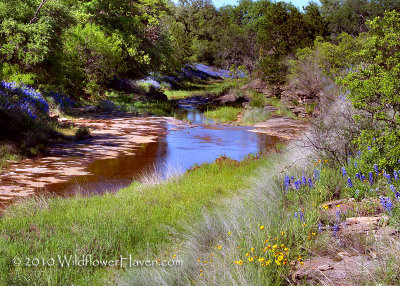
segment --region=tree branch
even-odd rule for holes
[[[48,0],[42,0],[42,1],[38,7],[33,17],[30,21],[29,24],[31,24],[35,23],[38,19],[37,17],[40,11],[40,10],[43,6]]]

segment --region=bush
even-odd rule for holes
[[[367,34],[361,50],[356,50],[352,52],[362,60],[360,64],[356,65],[349,73],[337,81],[347,90],[354,107],[366,114],[370,122],[361,129],[361,135],[357,137],[354,141],[358,148],[362,150],[366,157],[366,161],[370,163],[378,161],[379,167],[393,170],[397,163],[400,157],[400,132],[399,128],[400,124],[400,101],[399,97],[400,83],[400,49],[398,44],[400,36],[400,13],[394,12],[387,12],[383,18],[377,18],[367,23],[370,30]],[[358,114],[356,117],[357,123],[366,119]]]

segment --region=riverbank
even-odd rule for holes
[[[369,285],[373,280],[373,284],[397,285],[399,280],[398,272],[400,264],[397,258],[400,244],[399,229],[400,207],[384,177],[374,176],[374,187],[380,187],[369,193],[362,193],[356,189],[361,187],[361,183],[349,186],[347,178],[342,175],[343,170],[333,162],[317,158],[309,148],[302,147],[301,142],[292,142],[284,152],[273,157],[268,165],[260,166],[247,191],[239,193],[237,197],[227,199],[218,210],[206,211],[201,219],[185,226],[184,235],[185,240],[175,247],[176,259],[186,261],[182,267],[160,268],[156,267],[128,269],[117,282],[118,285],[188,285],[214,285]],[[357,171],[353,164],[359,160],[355,157],[344,167],[351,178]]]
[[[220,206],[222,198],[231,197],[249,186],[249,178],[259,166],[268,164],[269,158],[256,158],[251,156],[241,162],[222,158],[211,164],[207,164],[188,172],[183,176],[153,185],[135,183],[115,194],[108,193],[103,196],[58,198],[33,197],[10,207],[0,221],[0,244],[2,251],[0,261],[1,285],[28,285],[45,283],[47,285],[103,285],[105,280],[111,279],[114,268],[88,268],[72,267],[68,268],[41,266],[40,269],[23,265],[17,266],[12,265],[12,258],[17,257],[22,259],[39,257],[49,259],[59,254],[66,255],[77,255],[92,254],[101,259],[115,259],[121,255],[131,255],[138,259],[146,258],[148,249],[166,257],[173,258],[174,253],[164,253],[158,251],[178,241],[183,225],[198,220],[206,209],[212,209]]]

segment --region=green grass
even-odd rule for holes
[[[215,81],[200,82],[196,83],[188,82],[183,85],[180,89],[176,90],[165,90],[164,92],[169,99],[181,99],[193,96],[205,96],[214,94],[215,95],[221,94],[225,90],[230,89],[233,85],[232,81],[226,80],[213,80]]]
[[[3,144],[4,145],[0,145],[0,171],[1,173],[1,169],[5,166],[11,161],[15,161],[19,160],[19,157],[15,152],[11,146]]]
[[[115,106],[111,106],[108,108],[118,108],[123,111],[132,113],[141,114],[141,115],[146,114],[150,114],[158,116],[172,116],[174,112],[175,106],[173,103],[169,102],[153,101],[155,102],[145,102],[137,100],[133,100],[133,96],[140,97],[139,95],[130,94],[122,92],[112,91],[107,93],[107,99],[111,101]]]
[[[208,111],[204,113],[205,116],[211,118],[215,119],[221,122],[227,123],[228,122],[232,122],[236,120],[239,113],[242,112],[243,108],[236,107],[224,106],[225,107],[220,107],[214,110]]]
[[[251,108],[253,109],[248,109],[244,110],[240,123],[243,125],[252,125],[258,122],[262,122],[265,121],[270,118],[271,114],[271,113],[266,112],[261,108]]]
[[[146,249],[163,249],[177,241],[175,233],[180,231],[184,222],[191,223],[201,217],[203,212],[218,205],[222,198],[233,196],[241,189],[248,187],[250,183],[248,177],[261,165],[266,164],[268,159],[263,158],[259,160],[247,159],[239,164],[228,160],[218,163],[208,164],[188,172],[183,177],[152,186],[135,183],[115,194],[107,194],[103,196],[60,198],[45,198],[29,199],[25,202],[12,206],[7,214],[0,221],[0,285],[104,285],[104,279],[108,280],[114,271],[105,268],[75,267],[64,268],[56,267],[13,267],[12,260],[15,256],[25,261],[26,257],[47,259],[61,255],[76,255],[92,254],[99,258],[108,259],[118,258],[122,255],[131,255],[137,259],[146,257]]]

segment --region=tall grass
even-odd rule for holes
[[[129,269],[120,281],[119,285],[260,285],[272,285],[285,284],[289,269],[288,265],[296,261],[312,241],[308,237],[316,232],[316,223],[318,219],[318,211],[310,202],[323,201],[327,196],[314,192],[294,194],[292,198],[286,195],[282,187],[282,172],[287,172],[291,165],[296,164],[297,168],[291,168],[292,173],[302,174],[301,169],[305,170],[308,168],[306,159],[309,154],[305,149],[296,148],[284,155],[277,155],[272,158],[269,164],[259,170],[257,174],[252,180],[252,186],[248,192],[241,193],[236,197],[225,202],[225,208],[204,213],[202,220],[195,224],[187,225],[184,237],[187,241],[176,249],[179,259],[184,261],[184,267],[169,269]],[[288,255],[283,256],[288,259],[285,265],[278,266],[271,250],[263,251],[268,246],[273,247],[278,246],[281,252],[285,252],[284,248],[289,248]],[[293,213],[306,208],[304,222],[293,217]],[[271,261],[268,266],[262,265],[265,261]],[[264,262],[259,262],[258,258],[264,258]]]
[[[171,179],[162,183],[149,185],[135,183],[115,194],[108,193],[102,196],[84,197],[80,196],[65,198],[32,198],[11,207],[0,220],[0,285],[102,285],[114,276],[114,268],[88,267],[37,267],[15,266],[12,261],[16,256],[25,262],[25,257],[49,259],[61,255],[79,255],[92,254],[97,258],[114,259],[131,254],[136,259],[148,257],[146,249],[150,249],[155,253],[162,253],[169,245],[179,243],[180,239],[178,233],[183,230],[183,226],[199,219],[205,211],[220,205],[221,199],[237,194],[240,190],[248,187],[250,183],[248,177],[260,166],[269,162],[266,158],[256,160],[249,158],[240,163],[229,160],[219,160],[218,163],[208,164],[193,170],[181,177]],[[164,254],[171,259],[173,253]]]
[[[247,109],[243,111],[243,114],[240,121],[241,121],[242,124],[248,125],[252,125],[258,122],[266,121],[272,115],[271,112],[266,112],[264,109],[260,108],[255,108],[251,109]]]
[[[236,121],[237,118],[239,114],[243,109],[244,108],[225,106],[217,108],[217,109],[205,112],[204,115],[207,117],[212,118],[224,123]]]

